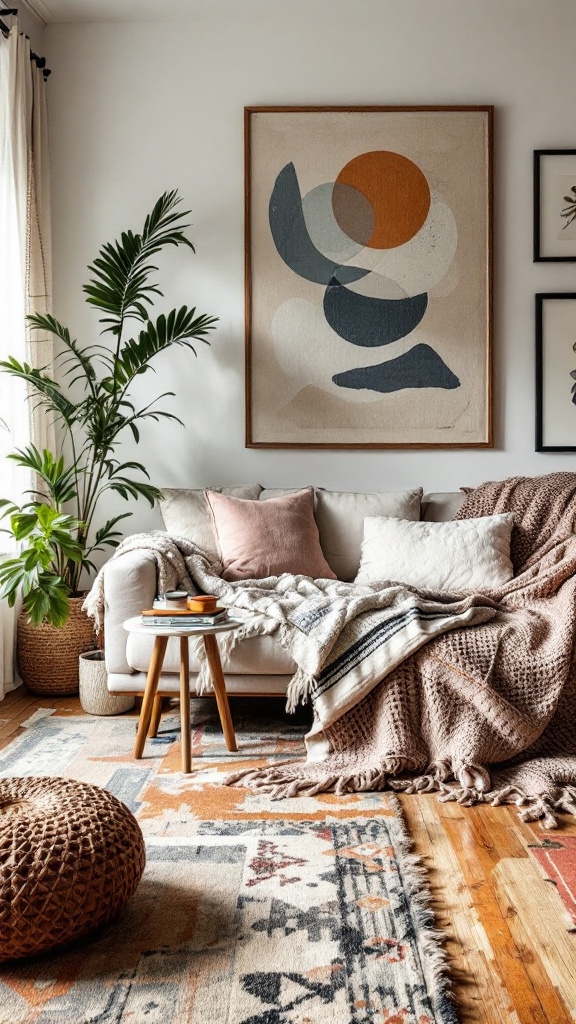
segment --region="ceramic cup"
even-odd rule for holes
[[[187,607],[187,598],[188,596],[186,591],[178,591],[175,590],[171,591],[165,591],[164,598],[166,608],[174,608],[178,609]]]

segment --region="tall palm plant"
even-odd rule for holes
[[[68,616],[68,598],[79,593],[81,573],[95,571],[94,552],[117,546],[121,535],[117,525],[132,512],[116,515],[95,528],[98,506],[106,490],[115,492],[125,499],[144,497],[153,506],[161,494],[141,462],[119,460],[117,453],[124,434],[129,430],[136,443],[140,441],[139,425],[146,420],[182,420],[157,405],[174,392],[165,392],[140,408],[129,397],[134,379],[148,371],[155,356],[177,344],[196,352],[193,341],[204,341],[218,319],[185,306],[151,318],[151,306],[162,293],[155,280],[154,256],[167,247],[184,245],[196,251],[184,234],[189,211],[180,211],[177,190],[163,194],[146,219],[140,235],[126,230],[117,241],[104,245],[89,269],[92,278],[83,288],[88,303],[100,311],[101,335],[112,335],[113,344],[96,343],[82,347],[54,316],[34,314],[27,317],[33,329],[48,331],[60,341],[61,383],[46,372],[11,358],[0,362],[0,368],[26,382],[33,397],[54,417],[62,441],[58,454],[30,445],[8,456],[37,476],[39,490],[28,492],[32,497],[21,507],[2,499],[0,517],[9,517],[10,531],[22,545],[18,555],[0,565],[1,594],[13,605],[20,591],[31,622],[62,625]]]

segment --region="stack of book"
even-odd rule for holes
[[[194,613],[187,609],[165,608],[155,608],[141,612],[141,624],[151,626],[158,626],[179,628],[193,626],[208,626],[221,624],[228,619],[228,612],[226,608],[217,607],[211,612]]]

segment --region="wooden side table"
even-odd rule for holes
[[[198,626],[170,627],[144,625],[138,616],[125,621],[123,625],[126,631],[155,637],[139,719],[133,754],[136,759],[141,759],[151,720],[157,727],[160,710],[161,698],[156,694],[169,637],[178,637],[180,641],[180,711],[181,725],[182,771],[188,774],[191,770],[190,703],[188,638],[202,636],[207,659],[212,679],[220,719],[227,749],[232,752],[237,750],[237,746],[222,669],[216,634],[230,631],[238,627],[238,623],[229,621],[212,626]]]

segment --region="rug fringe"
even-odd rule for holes
[[[442,1019],[457,1022],[451,983],[448,957],[443,945],[446,940],[446,935],[436,927],[432,893],[430,889],[428,873],[422,858],[412,853],[413,841],[407,830],[402,809],[396,797],[390,794],[389,800],[395,813],[400,838],[398,856],[402,872],[404,887],[413,909],[424,955],[422,966],[430,996],[436,1011],[442,1012]]]

